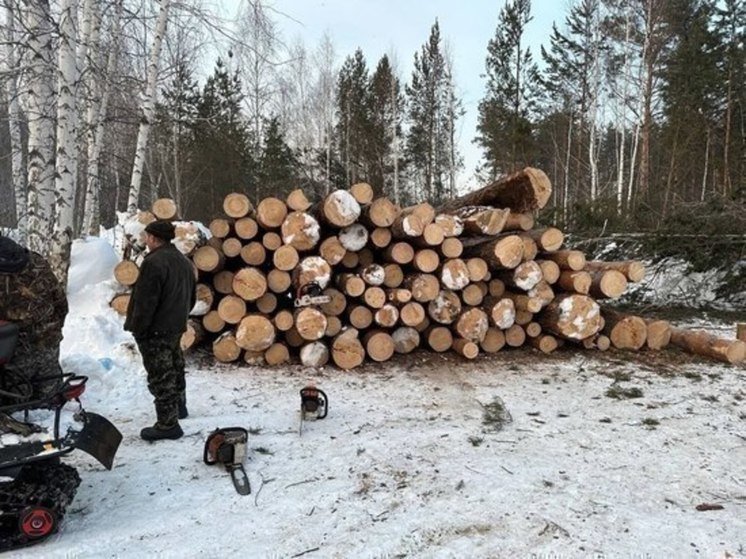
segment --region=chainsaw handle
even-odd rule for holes
[[[323,408],[324,410],[323,415],[319,415],[317,418],[322,419],[326,417],[328,412],[328,398],[324,391],[320,389],[317,389],[317,390],[319,394],[323,399],[324,404]]]

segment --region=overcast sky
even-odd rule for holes
[[[460,150],[466,162],[460,183],[470,179],[480,157],[480,150],[471,142],[475,135],[478,104],[484,93],[485,81],[483,77],[487,44],[494,34],[499,13],[504,4],[502,0],[269,0],[265,3],[275,11],[273,16],[289,44],[299,36],[309,50],[314,50],[326,30],[331,35],[338,57],[338,64],[360,47],[365,55],[369,70],[373,71],[382,54],[396,53],[402,83],[410,80],[414,55],[428,39],[432,25],[438,19],[442,38],[452,54],[457,92],[467,113],[462,119],[460,133]],[[560,24],[564,19],[565,0],[533,0],[532,6],[533,21],[529,24],[527,37],[536,61],[540,59],[539,44],[547,44],[554,19]],[[238,0],[226,0],[226,4],[238,5]]]

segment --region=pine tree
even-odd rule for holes
[[[399,197],[398,188],[398,172],[401,156],[398,149],[402,121],[403,107],[403,100],[401,96],[399,80],[394,75],[387,55],[384,55],[379,62],[371,79],[369,89],[371,97],[371,149],[374,155],[374,160],[369,179],[375,189],[397,201]]]
[[[526,45],[525,28],[532,18],[530,0],[509,0],[500,12],[494,37],[489,41],[486,61],[487,93],[480,102],[476,141],[483,149],[488,174],[492,178],[525,165],[533,159],[532,119],[537,106],[538,70],[530,50]]]
[[[269,192],[274,196],[283,197],[296,187],[295,183],[297,179],[297,161],[292,151],[286,142],[277,117],[272,117],[264,126],[263,147],[258,166],[258,182]]]
[[[361,49],[357,49],[354,55],[347,58],[339,71],[337,98],[337,129],[339,152],[345,168],[345,184],[340,186],[346,187],[357,181],[368,180],[375,157],[371,148],[370,136],[372,125],[371,97],[368,90],[369,76],[365,59]]]
[[[198,174],[195,191],[200,197],[195,197],[194,206],[199,218],[206,219],[220,213],[220,202],[228,192],[240,191],[252,194],[256,200],[269,193],[256,181],[256,172],[252,157],[252,142],[240,107],[242,102],[241,83],[236,73],[230,74],[222,61],[218,59],[213,75],[208,78],[203,88],[197,110],[197,120],[193,129],[194,159]]]
[[[451,126],[458,114],[449,107],[449,92],[453,91],[452,79],[442,50],[439,24],[437,20],[432,27],[428,41],[414,57],[414,66],[411,81],[406,87],[408,106],[407,118],[409,127],[406,142],[407,163],[412,176],[414,191],[419,194],[418,199],[424,198],[436,205],[448,195],[451,188],[451,178],[452,160],[450,146],[451,137],[445,126]]]

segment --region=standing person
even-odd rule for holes
[[[191,263],[171,242],[175,236],[175,229],[172,223],[165,221],[155,221],[145,228],[145,242],[149,252],[145,257],[129,303],[124,328],[133,334],[139,348],[147,374],[148,388],[154,398],[157,421],[153,426],[142,429],[141,436],[144,440],[177,439],[184,434],[177,420],[187,418],[184,360],[179,341],[186,328],[188,315],[195,302],[195,274]]]

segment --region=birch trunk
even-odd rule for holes
[[[8,78],[6,82],[11,156],[11,174],[14,187],[16,224],[21,242],[25,242],[27,226],[27,202],[26,175],[23,162],[22,127],[22,116],[18,96],[18,77],[15,71],[19,64],[16,46],[15,30],[16,26],[16,16],[12,0],[5,0],[7,18],[6,29],[6,61],[8,73]]]
[[[152,49],[148,67],[147,79],[145,89],[141,103],[142,114],[139,128],[127,207],[127,213],[133,216],[136,212],[138,204],[145,161],[147,144],[152,121],[155,115],[155,105],[157,81],[161,48],[167,25],[169,9],[171,5],[171,0],[161,0],[158,18],[153,40]]]
[[[69,265],[74,223],[74,204],[77,179],[77,153],[76,144],[77,104],[77,86],[78,78],[76,52],[76,38],[77,0],[61,0],[59,28],[60,35],[58,71],[57,128],[54,225],[52,233],[49,260],[52,270],[63,285],[67,285],[67,272]]]
[[[52,31],[49,4],[48,0],[41,0],[34,2],[24,2],[22,12],[26,18],[25,23],[28,34],[28,40],[24,46],[30,54],[27,89],[28,143],[28,199],[27,206],[28,222],[27,226],[28,248],[44,255],[48,254],[46,240],[51,232],[52,216],[54,200],[54,148],[55,138],[54,115],[54,80],[52,58]]]
[[[97,107],[94,98],[89,104],[87,112],[87,162],[85,206],[84,213],[84,231],[90,235],[97,235],[100,227],[100,171],[99,162],[104,140],[104,124],[107,114],[109,97],[112,89],[111,82],[117,63],[119,48],[118,41],[123,4],[123,0],[118,0],[114,17],[111,28],[112,38],[105,75],[98,81],[103,86],[94,89],[101,94],[100,102]],[[95,22],[101,22],[97,18]]]

